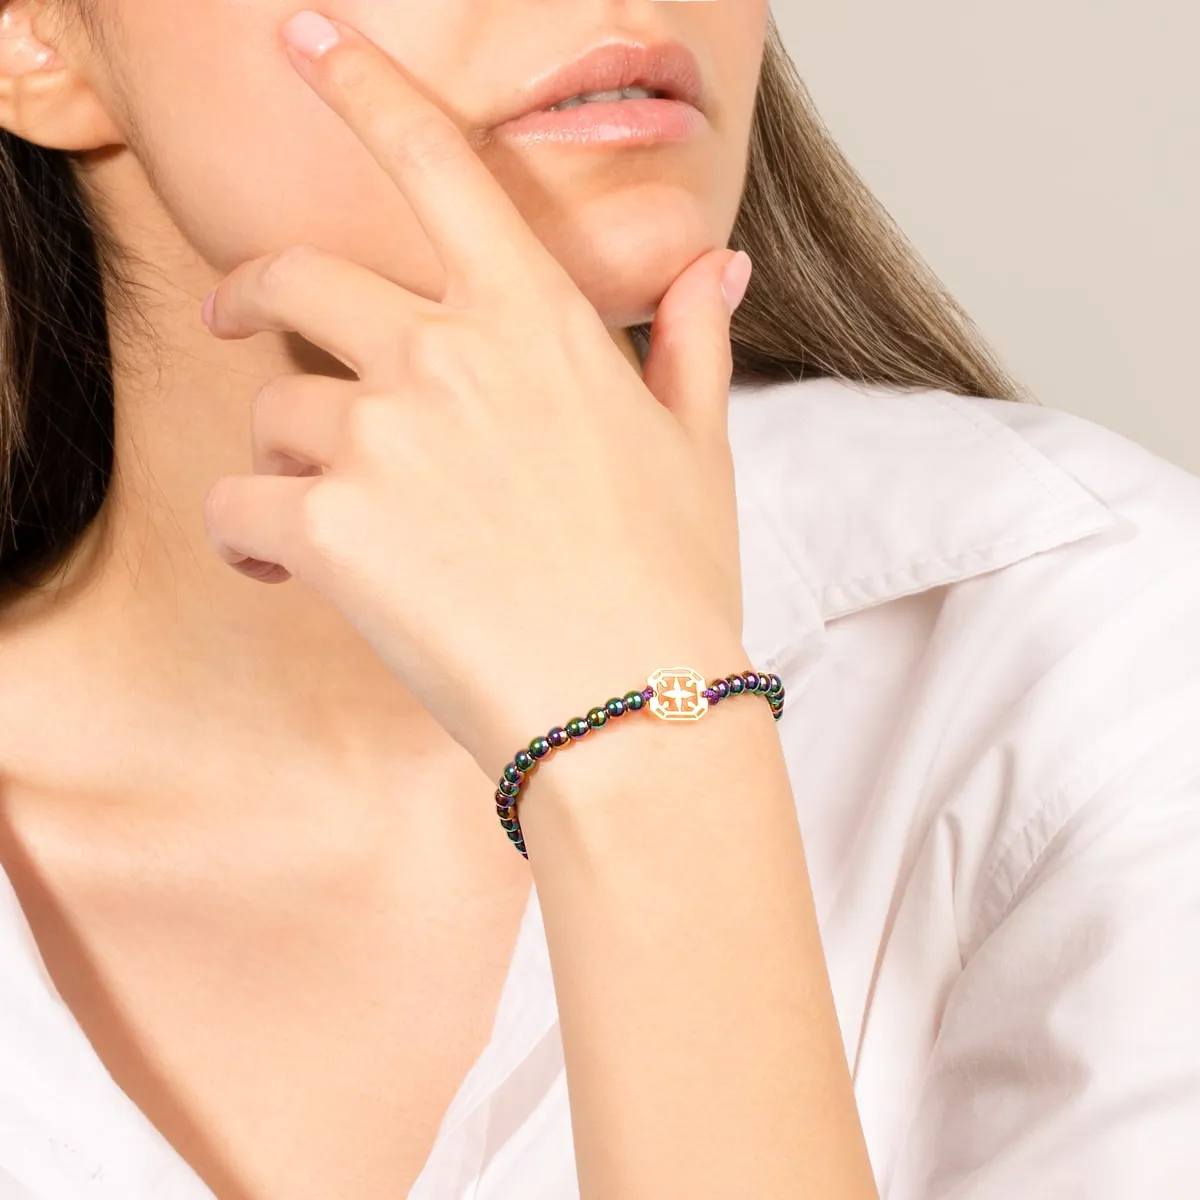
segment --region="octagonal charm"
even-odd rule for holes
[[[653,714],[663,720],[698,720],[708,711],[709,705],[708,699],[701,694],[706,687],[704,676],[690,668],[658,668],[648,677],[647,684],[655,693],[647,705]]]

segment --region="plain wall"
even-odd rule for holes
[[[1200,0],[1014,0],[999,6],[949,0],[773,0],[772,7],[788,48],[832,135],[922,255],[971,315],[1008,369],[1047,406],[1079,412],[1200,475],[1200,403],[1194,367],[1200,336]]]

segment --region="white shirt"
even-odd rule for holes
[[[882,1200],[1196,1200],[1200,1195],[1200,480],[1100,425],[1045,407],[817,380],[733,391],[731,409],[745,588],[744,642],[752,665],[783,677],[787,703],[777,730],[785,746],[845,1048]],[[0,1200],[211,1200],[211,1193],[113,1082],[53,987],[7,877],[0,874]],[[489,1043],[455,1095],[410,1200],[561,1200],[577,1196],[562,1047],[537,891],[531,893]]]

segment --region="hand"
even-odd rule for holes
[[[431,714],[493,776],[530,738],[642,683],[657,666],[688,665],[712,675],[750,666],[741,647],[742,600],[733,468],[727,430],[730,371],[729,312],[720,281],[734,255],[726,248],[702,255],[675,280],[658,309],[643,377],[627,361],[592,306],[542,244],[448,116],[421,96],[381,48],[341,23],[339,43],[312,60],[288,51],[313,90],[342,117],[407,198],[442,261],[450,283],[441,303],[423,298],[350,261],[303,244],[241,264],[219,284],[206,308],[215,337],[243,338],[265,330],[297,332],[347,365],[359,379],[291,374],[270,379],[255,396],[252,421],[254,474],[217,480],[205,501],[206,528],[221,558],[253,578],[277,583],[293,576],[338,607]]]

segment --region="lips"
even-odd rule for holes
[[[602,45],[530,82],[491,126],[496,128],[531,114],[545,112],[555,105],[579,95],[638,87],[662,94],[665,98],[699,109],[703,107],[703,84],[697,60],[681,42],[669,41],[649,45],[627,42],[612,42]]]

